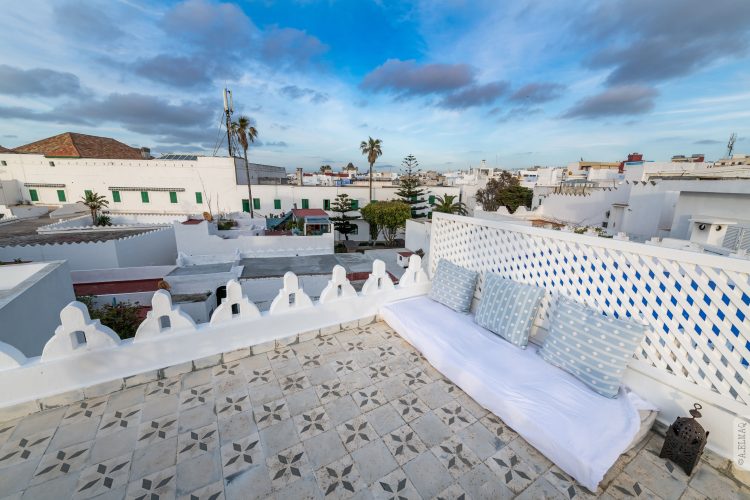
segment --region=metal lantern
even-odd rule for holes
[[[668,429],[663,447],[659,456],[670,460],[683,469],[690,476],[695,466],[699,461],[705,447],[709,433],[705,431],[696,419],[701,417],[700,410],[702,406],[696,403],[690,413],[692,417],[678,417]]]

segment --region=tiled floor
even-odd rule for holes
[[[0,424],[0,497],[44,499],[83,498],[323,498],[554,498],[593,497],[510,429],[435,371],[405,342],[381,322],[188,374],[152,383]],[[750,497],[750,489],[729,475],[729,463],[709,454],[691,478],[656,456],[662,439],[653,433],[643,444],[617,462],[595,495],[607,498],[713,499]]]

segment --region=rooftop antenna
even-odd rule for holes
[[[737,134],[733,132],[730,136],[727,146],[727,158],[731,159],[732,157],[733,149],[737,138]]]
[[[223,99],[224,111],[226,119],[226,125],[228,148],[228,153],[231,158],[233,155],[232,149],[231,132],[231,116],[233,112],[233,105],[232,94],[231,90],[225,88],[223,92]]]

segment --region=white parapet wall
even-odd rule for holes
[[[243,257],[274,257],[330,254],[334,253],[334,242],[332,233],[328,233],[318,236],[241,236],[229,238],[223,238],[220,230],[214,235],[208,222],[204,221],[198,224],[187,224],[175,223],[174,228],[178,251],[188,256],[205,255],[218,255],[233,256],[239,254]]]
[[[262,353],[284,345],[374,320],[382,304],[424,294],[430,289],[418,257],[414,256],[401,284],[395,287],[384,274],[385,266],[381,261],[374,261],[372,274],[362,293],[352,293],[344,274],[338,269],[331,274],[324,301],[311,301],[293,273],[287,273],[276,298],[268,312],[242,311],[252,303],[240,295],[240,287],[232,280],[227,286],[229,292],[226,301],[214,311],[211,323],[197,325],[186,313],[172,303],[168,292],[160,290],[153,295],[152,308],[133,339],[119,340],[112,330],[89,318],[84,305],[73,301],[60,312],[61,322],[39,357],[27,358],[11,345],[0,343],[0,416],[6,419],[32,412],[47,406],[52,401],[74,401],[91,394],[117,390],[128,385],[142,383],[204,367],[232,357],[236,351]]]
[[[636,317],[648,323],[648,331],[626,374],[625,383],[660,409],[659,421],[670,425],[677,416],[685,416],[696,401],[704,405],[702,423],[711,433],[707,446],[725,456],[731,456],[733,443],[733,418],[750,416],[750,264],[747,260],[682,251],[637,243],[445,214],[434,214],[429,267],[433,269],[441,258],[480,272],[475,299],[480,300],[486,272],[493,272],[509,279],[542,287],[548,292],[541,304],[532,340],[540,342],[548,326],[557,296],[565,295],[615,317]]]

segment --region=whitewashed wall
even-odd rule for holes
[[[630,185],[619,185],[618,187],[609,189],[593,189],[587,190],[585,195],[578,195],[549,193],[543,200],[538,209],[539,213],[558,221],[564,221],[573,225],[601,227],[601,223],[607,220],[606,213],[613,203],[627,203],[630,192]]]

